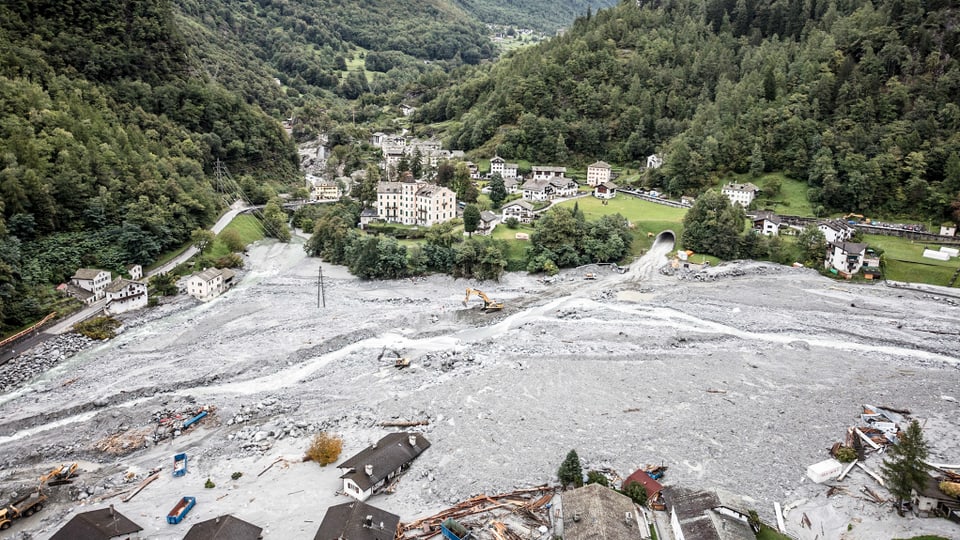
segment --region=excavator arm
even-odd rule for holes
[[[484,304],[483,311],[488,312],[502,310],[504,306],[503,303],[491,300],[485,293],[477,289],[467,288],[466,291],[466,295],[463,301],[463,305],[467,306],[472,295],[477,295],[483,300]]]

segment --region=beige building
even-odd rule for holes
[[[456,218],[456,194],[450,189],[423,182],[416,182],[409,175],[402,182],[379,182],[377,189],[377,219],[409,225],[429,226]]]
[[[587,171],[587,184],[594,187],[610,181],[611,173],[611,166],[603,161],[598,161],[588,166]]]
[[[739,184],[735,183],[726,184],[722,189],[722,194],[728,197],[734,203],[746,207],[752,202],[761,189],[752,183]]]
[[[232,286],[235,274],[232,270],[225,269],[210,268],[190,276],[187,280],[187,293],[200,300],[208,300],[217,296]]]
[[[79,268],[71,278],[70,284],[92,294],[95,301],[104,297],[106,287],[110,284],[112,278],[110,272],[98,269]]]

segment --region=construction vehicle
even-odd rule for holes
[[[465,298],[463,301],[464,306],[467,306],[472,295],[477,295],[483,300],[484,304],[482,311],[489,312],[502,310],[504,307],[503,303],[493,301],[483,292],[477,289],[467,288]]]
[[[394,366],[398,369],[402,369],[410,366],[410,361],[409,359],[404,357],[400,357],[395,360],[395,362]]]
[[[0,529],[7,529],[12,526],[13,520],[30,516],[42,509],[47,498],[39,489],[28,494],[14,501],[0,509]]]
[[[55,468],[48,473],[40,477],[40,486],[48,485],[49,486],[53,486],[65,484],[69,484],[73,482],[73,478],[77,475],[78,463],[75,462],[71,464],[63,464]]]
[[[863,215],[854,213],[849,213],[843,217],[843,221],[844,220],[851,224],[861,223],[870,224],[872,219],[863,217]]]
[[[593,272],[592,272],[584,274],[584,279],[587,280],[596,280],[597,278],[597,274]]]

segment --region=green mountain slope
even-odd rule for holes
[[[443,122],[452,146],[542,162],[601,159],[635,167],[650,153],[664,152],[667,164],[651,180],[674,193],[695,193],[712,184],[719,173],[779,170],[809,183],[811,201],[825,209],[946,217],[960,188],[960,63],[960,39],[956,30],[960,13],[950,2],[928,2],[926,8],[903,0],[829,2],[792,0],[710,0],[705,3],[676,0],[636,4],[632,1],[578,20],[565,35],[464,76],[460,83],[431,93],[418,114],[420,122]]]
[[[453,0],[460,6],[483,22],[489,24],[510,25],[546,31],[553,31],[570,25],[576,17],[584,15],[590,10],[595,11],[600,8],[610,7],[616,4],[617,0],[563,0],[559,1],[541,0]]]
[[[20,325],[44,313],[50,285],[69,277],[78,266],[96,266],[118,271],[127,263],[150,263],[160,253],[188,241],[191,230],[213,221],[221,204],[208,177],[219,158],[235,173],[281,181],[298,177],[296,150],[278,122],[215,82],[199,75],[198,65],[173,24],[174,14],[167,0],[109,3],[86,0],[26,0],[0,4],[0,247],[0,327]]]

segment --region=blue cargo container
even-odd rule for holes
[[[187,471],[188,467],[188,461],[186,453],[178,453],[174,457],[173,477],[180,477],[185,475]]]
[[[171,511],[167,514],[167,522],[170,524],[178,524],[183,520],[196,503],[195,497],[183,497]]]

